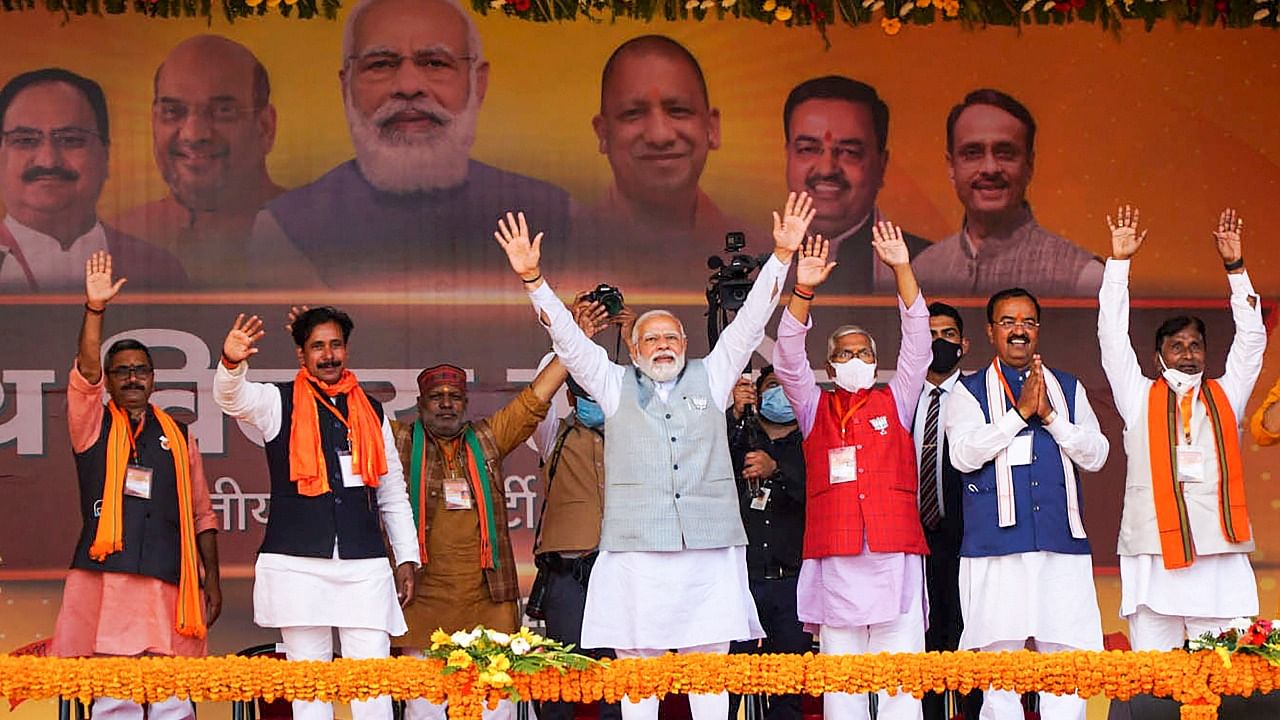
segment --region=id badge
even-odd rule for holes
[[[465,478],[445,478],[444,483],[446,510],[464,510],[472,508],[472,495],[469,481]]]
[[[361,475],[354,473],[353,462],[353,457],[351,453],[343,452],[338,452],[338,457],[340,464],[343,482],[343,486],[347,488],[361,487],[364,485]]]
[[[1032,461],[1032,449],[1033,435],[1029,433],[1016,436],[1008,447],[1007,452],[1007,457],[1011,466],[1029,465]]]
[[[762,511],[766,510],[771,494],[771,488],[766,487],[762,487],[751,501],[750,508],[754,510]]]
[[[126,469],[124,480],[124,494],[145,499],[150,499],[153,472],[151,468],[129,464]]]
[[[843,447],[830,449],[828,454],[829,464],[829,483],[833,485],[856,481],[858,472],[856,454],[856,448],[852,446]]]
[[[1202,482],[1204,478],[1204,453],[1202,448],[1189,445],[1178,445],[1176,455],[1178,479],[1183,482]]]

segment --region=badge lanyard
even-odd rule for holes
[[[842,444],[846,444],[845,439],[847,427],[849,422],[859,409],[860,410],[868,401],[870,396],[869,392],[856,402],[845,412],[843,404],[837,391],[833,396],[837,415],[841,418],[839,422],[839,426]]]
[[[1013,394],[1010,386],[1002,371],[1002,367],[998,358],[994,358],[993,365],[999,378],[1005,394],[1011,408],[1017,408],[1017,402]]]

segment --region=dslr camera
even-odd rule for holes
[[[583,299],[589,302],[599,302],[606,310],[607,314],[611,317],[618,315],[624,309],[624,297],[619,289],[601,282],[596,288],[585,295]]]

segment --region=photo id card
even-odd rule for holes
[[[446,510],[464,510],[472,508],[472,494],[469,480],[465,478],[444,478],[444,487]]]
[[[1032,461],[1032,447],[1033,435],[1029,433],[1017,435],[1008,447],[1008,459],[1010,466],[1029,465]]]
[[[153,470],[149,468],[137,465],[129,464],[126,469],[124,480],[124,494],[150,500]]]
[[[1188,445],[1180,445],[1177,447],[1176,458],[1178,480],[1184,482],[1202,482],[1204,478],[1204,452],[1202,448]]]
[[[762,511],[766,510],[770,498],[771,488],[766,487],[762,487],[752,499],[749,507],[754,510]]]
[[[856,448],[852,446],[843,447],[830,449],[828,454],[829,466],[829,483],[833,485],[848,482],[856,481],[858,472],[857,463]]]
[[[353,456],[348,452],[339,451],[338,454],[344,487],[350,488],[363,486],[363,481],[360,475],[354,473],[353,462]]]

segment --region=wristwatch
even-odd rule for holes
[[[1042,420],[1042,426],[1047,426],[1052,424],[1056,419],[1057,414],[1055,410],[1051,410],[1049,414]]]

